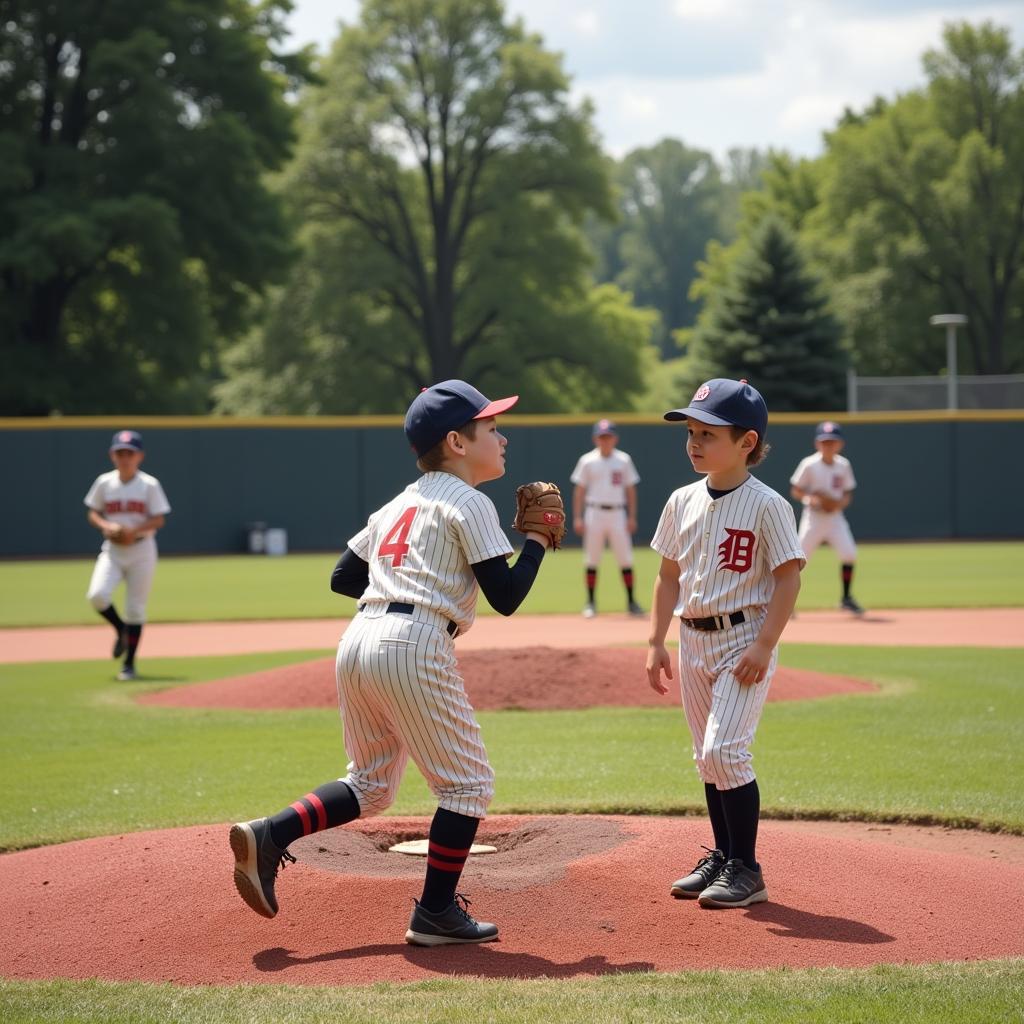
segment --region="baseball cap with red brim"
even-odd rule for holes
[[[470,421],[496,417],[514,406],[519,399],[519,395],[493,400],[489,399],[466,381],[453,379],[441,382],[423,390],[412,402],[405,417],[405,432],[411,446],[418,455],[425,455],[451,431],[458,429]]]
[[[745,430],[756,430],[760,439],[764,438],[767,428],[768,412],[766,404],[760,393],[745,380],[717,378],[707,381],[698,388],[687,407],[670,411],[664,414],[664,420],[677,421],[691,418],[715,426],[735,426]]]

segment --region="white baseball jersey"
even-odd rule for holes
[[[124,580],[126,586],[124,620],[131,624],[140,624],[146,621],[146,608],[157,561],[157,546],[152,530],[129,544],[117,544],[105,539],[92,573],[86,597],[101,612],[110,606],[114,589]],[[171,508],[159,482],[154,476],[138,471],[128,482],[122,482],[117,471],[113,470],[97,477],[83,501],[87,506],[111,521],[133,529],[150,517],[169,513]]]
[[[679,596],[674,613],[689,618],[703,618],[743,610],[747,620],[729,628],[704,633],[680,624],[679,673],[682,702],[692,737],[693,755],[701,780],[723,791],[744,785],[755,779],[750,748],[777,663],[777,649],[772,652],[764,681],[751,685],[741,684],[734,676],[735,665],[760,631],[775,584],[772,571],[791,559],[804,565],[791,505],[779,494],[752,476],[744,484],[720,498],[710,496],[705,479],[675,491],[667,502],[651,545],[662,557],[678,561],[681,570]]]
[[[478,587],[471,565],[496,556],[507,557],[513,550],[490,499],[452,474],[435,472],[425,474],[370,517],[367,527],[349,541],[349,549],[369,563],[369,584],[360,601],[361,610],[343,636],[338,651],[336,674],[349,763],[345,781],[356,795],[364,816],[381,812],[393,801],[410,755],[443,808],[468,816],[483,818],[493,794],[493,773],[454,655],[454,641],[446,627],[453,620],[462,634],[473,624]],[[390,602],[412,605],[412,612],[387,612]]]
[[[580,457],[571,476],[571,482],[586,489],[585,500],[588,505],[610,505],[624,508],[626,504],[626,487],[635,485],[641,480],[630,455],[615,448],[606,459],[596,448]]]
[[[673,492],[666,504],[650,546],[663,557],[680,563],[680,593],[674,614],[690,618],[700,618],[766,606],[774,590],[773,569],[792,559],[805,562],[797,535],[793,508],[785,498],[752,476],[746,482],[723,497],[712,498],[703,479]]]
[[[811,493],[822,494],[833,499],[839,499],[847,492],[856,488],[856,482],[850,461],[841,455],[835,455],[832,464],[825,463],[820,452],[816,452],[802,459],[790,479],[790,484],[808,493],[802,500],[804,505],[809,505]]]
[[[171,508],[160,483],[156,478],[139,470],[128,482],[122,482],[116,469],[97,476],[84,499],[86,506],[112,521],[128,528],[133,529],[150,517],[169,513]],[[109,549],[110,541],[104,543],[104,549]]]
[[[372,515],[367,526],[347,543],[350,550],[369,564],[369,585],[362,598],[362,603],[407,602],[455,622],[461,635],[473,624],[479,586],[470,566],[496,556],[508,557],[514,551],[500,524],[494,503],[485,495],[449,472],[428,472]]]

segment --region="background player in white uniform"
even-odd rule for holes
[[[777,661],[777,643],[796,601],[804,559],[798,542],[793,511],[789,501],[747,472],[766,455],[767,408],[761,395],[745,381],[713,379],[700,386],[688,407],[665,413],[665,420],[688,420],[687,453],[695,470],[707,478],[674,491],[665,505],[651,547],[663,557],[654,589],[647,670],[649,683],[659,694],[668,692],[660,676],[672,677],[671,660],[663,642],[673,615],[680,616],[679,672],[682,700],[693,743],[693,754],[704,788],[715,844],[689,874],[672,884],[671,893],[678,898],[697,898],[703,907],[742,907],[767,899],[767,891],[755,851],[760,801],[750,750]]]
[[[498,432],[495,417],[515,404],[517,396],[492,402],[465,382],[451,379],[424,390],[409,407],[404,426],[423,475],[370,517],[366,527],[350,540],[332,575],[332,590],[360,599],[359,612],[345,632],[337,655],[337,682],[349,763],[345,778],[324,784],[272,817],[234,825],[230,834],[237,890],[250,907],[267,918],[277,913],[274,885],[279,865],[292,858],[286,847],[301,836],[382,812],[393,802],[409,756],[415,761],[439,802],[430,829],[425,883],[405,937],[412,944],[429,945],[490,941],[498,936],[495,925],[473,920],[455,890],[478,827],[493,794],[493,773],[455,659],[453,638],[472,627],[479,588],[499,613],[512,614],[532,586],[549,538],[530,532],[514,567],[506,561],[513,551],[493,504],[476,486],[504,475],[506,439]]]
[[[826,420],[817,426],[814,439],[815,453],[806,457],[799,463],[790,480],[792,496],[802,502],[803,508],[799,528],[799,536],[805,555],[808,560],[821,543],[828,543],[835,551],[840,561],[841,587],[840,607],[857,615],[863,614],[863,609],[850,593],[857,554],[856,544],[844,512],[851,502],[856,482],[850,461],[840,454],[845,444],[840,425]]]
[[[170,506],[158,479],[138,469],[145,457],[142,436],[137,431],[121,430],[114,434],[110,448],[110,457],[116,468],[97,477],[84,499],[89,522],[103,534],[104,541],[95,565],[86,597],[101,615],[110,622],[117,634],[113,651],[115,659],[124,654],[124,662],[117,678],[123,681],[135,679],[135,658],[146,616],[146,608],[157,561],[156,531],[163,526]],[[125,612],[123,621],[112,602],[113,591],[123,579],[126,585]]]
[[[632,536],[637,527],[637,498],[636,485],[640,479],[632,459],[628,454],[617,449],[618,439],[615,424],[607,419],[601,419],[593,427],[594,448],[580,457],[572,474],[574,531],[583,537],[583,548],[587,597],[583,612],[588,619],[596,614],[595,591],[598,567],[606,545],[610,546],[619,565],[627,596],[627,609],[631,614],[642,615],[643,611],[634,599]]]

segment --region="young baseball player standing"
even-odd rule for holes
[[[856,545],[844,511],[851,503],[856,482],[850,461],[840,454],[845,444],[840,425],[830,420],[817,425],[814,439],[815,453],[806,457],[799,463],[790,480],[792,496],[804,504],[799,529],[799,538],[805,555],[808,559],[823,542],[832,546],[840,560],[841,588],[840,608],[857,615],[863,614],[864,610],[850,594],[857,553]]]
[[[170,506],[159,481],[139,468],[144,458],[142,435],[133,430],[121,430],[114,434],[109,451],[115,469],[97,476],[84,499],[89,523],[100,531],[104,539],[87,592],[87,598],[116,631],[113,658],[125,657],[117,680],[128,681],[136,679],[135,659],[146,617],[146,606],[157,562],[156,531],[163,526]],[[126,582],[125,615],[123,621],[111,601],[113,591],[122,580]]]
[[[631,456],[617,448],[618,438],[615,424],[607,419],[601,419],[593,427],[594,448],[580,457],[572,474],[574,531],[584,538],[585,583],[587,598],[583,611],[584,617],[591,618],[596,615],[595,593],[598,567],[606,545],[610,546],[619,564],[627,596],[627,609],[630,614],[643,615],[643,611],[634,599],[632,536],[637,528],[637,498],[636,485],[640,479]]]
[[[804,559],[797,536],[793,509],[786,499],[748,473],[766,454],[767,407],[760,393],[744,380],[713,379],[700,386],[688,407],[665,413],[666,421],[687,420],[687,453],[693,466],[705,479],[674,491],[665,505],[651,547],[663,557],[653,592],[647,672],[649,683],[658,693],[668,693],[660,673],[672,679],[671,659],[663,642],[672,616],[680,616],[679,674],[683,706],[692,737],[693,756],[703,784],[715,844],[689,874],[672,883],[671,894],[678,898],[697,898],[702,907],[743,907],[766,900],[768,894],[755,851],[760,801],[750,750],[777,661],[777,643],[796,601]]]
[[[498,936],[497,926],[474,920],[456,889],[478,827],[492,797],[494,776],[456,662],[453,640],[473,625],[478,589],[501,614],[511,615],[530,590],[549,542],[556,547],[564,531],[564,510],[556,488],[544,484],[557,503],[540,511],[545,532],[536,532],[515,519],[528,538],[514,567],[506,561],[513,551],[491,500],[475,488],[504,475],[506,440],[498,431],[495,417],[515,405],[517,396],[491,401],[463,380],[448,380],[423,391],[408,408],[404,428],[423,476],[370,516],[366,527],[351,538],[332,575],[332,590],[359,599],[359,610],[339,644],[336,673],[349,764],[345,778],[325,783],[273,816],[234,825],[230,831],[237,890],[248,905],[259,914],[272,918],[278,910],[274,889],[278,868],[293,858],[286,848],[299,837],[384,811],[393,802],[409,756],[416,763],[439,802],[430,828],[425,882],[405,936],[409,943],[427,946],[491,941]]]

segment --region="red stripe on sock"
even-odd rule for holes
[[[312,831],[311,821],[307,810],[304,804],[300,801],[296,801],[289,806],[297,812],[302,822],[304,835],[309,835]]]
[[[311,804],[317,815],[317,831],[327,829],[327,817],[326,810],[323,803],[317,795],[313,793],[309,793],[305,798]]]
[[[464,865],[464,861],[457,864],[440,861],[433,858],[428,853],[427,862],[428,866],[436,869],[451,872],[462,872]]]
[[[455,857],[467,858],[470,852],[470,848],[458,849],[448,848],[429,840],[428,847],[429,851],[448,856]]]

